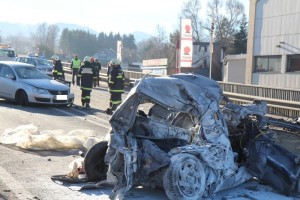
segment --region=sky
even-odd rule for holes
[[[98,32],[128,34],[137,31],[144,32],[150,34],[155,34],[157,30],[157,24],[169,34],[179,28],[179,14],[182,9],[184,0],[4,0],[0,0],[1,4],[0,21],[5,22],[27,24],[32,25],[42,23],[54,24],[57,23],[66,23],[75,24],[88,27]],[[201,13],[205,15],[206,11],[207,0],[200,0],[201,4]],[[249,4],[249,0],[240,0],[240,2],[244,3],[247,12]],[[7,12],[2,10],[7,8]]]

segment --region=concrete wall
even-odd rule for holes
[[[226,56],[226,64],[224,65],[223,74],[223,82],[227,82],[240,83],[245,84],[246,66],[246,54],[243,54],[239,55],[230,55]]]
[[[258,0],[256,6],[255,28],[254,35],[254,56],[259,55],[271,55],[294,54],[300,54],[300,28],[299,24],[300,20],[300,0]]]

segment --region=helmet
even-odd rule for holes
[[[78,54],[74,54],[74,57],[78,57]]]
[[[60,60],[58,55],[53,55],[51,58],[51,59],[56,61]]]
[[[122,63],[117,59],[112,59],[110,62],[111,65],[120,65]]]
[[[90,57],[90,62],[94,62],[94,58],[92,57]]]
[[[90,62],[90,57],[89,56],[85,56],[84,58],[84,62]]]

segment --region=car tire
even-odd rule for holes
[[[16,99],[15,99],[18,105],[24,106],[28,106],[29,104],[28,97],[25,91],[21,90],[19,91],[18,91],[16,95]]]
[[[169,199],[184,200],[201,200],[205,189],[205,178],[206,180],[204,169],[200,161],[196,156],[187,153],[183,153],[171,157],[171,161],[164,175],[163,179],[163,183],[164,189]]]
[[[84,158],[84,167],[87,178],[91,181],[98,181],[105,180],[108,168],[108,166],[104,161],[105,154],[108,147],[108,142],[106,141],[101,141],[89,149]]]

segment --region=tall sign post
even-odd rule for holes
[[[122,61],[122,41],[117,41],[117,58],[121,63]]]
[[[181,39],[177,38],[176,45],[176,64],[175,62],[176,68],[176,73],[180,73],[180,69],[179,62],[180,58],[179,60],[179,49],[180,43],[179,45],[180,41],[179,40]]]
[[[192,67],[192,63],[193,47],[192,29],[191,24],[191,19],[181,19],[181,23],[180,40],[180,59],[179,64],[180,68],[185,67]]]
[[[214,16],[212,19],[210,34],[210,65],[209,74],[209,78],[212,78],[212,73],[213,57],[213,48],[214,32]]]

